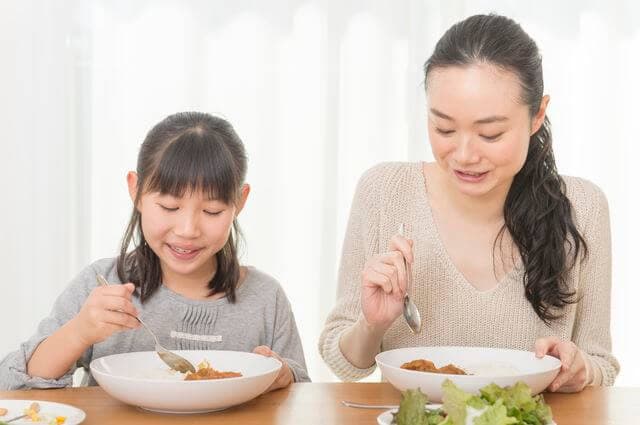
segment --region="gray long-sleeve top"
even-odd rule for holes
[[[266,345],[281,356],[290,366],[296,382],[309,381],[301,342],[289,301],[279,283],[272,277],[252,267],[248,267],[246,278],[236,291],[236,303],[231,304],[226,297],[211,301],[190,300],[170,290],[163,285],[142,305],[137,297],[132,297],[134,305],[145,322],[157,335],[162,345],[169,349],[180,350],[229,350],[250,352],[257,346]],[[35,334],[16,351],[9,354],[0,363],[0,390],[11,390],[31,388],[57,388],[71,386],[73,373],[78,366],[89,370],[89,363],[94,359],[113,354],[140,351],[153,351],[155,346],[153,339],[143,328],[116,333],[104,341],[91,346],[65,375],[55,380],[29,376],[26,371],[26,365],[39,344],[77,314],[96,284],[96,274],[103,274],[110,283],[121,284],[116,272],[116,259],[102,259],[88,266],[74,279],[57,299],[49,316],[41,321]],[[95,380],[90,376],[89,385],[96,385]]]

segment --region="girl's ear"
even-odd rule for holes
[[[136,172],[130,170],[127,174],[127,182],[129,194],[132,201],[135,204],[137,192],[138,177]]]
[[[246,183],[242,185],[240,197],[236,205],[236,217],[238,216],[244,207],[250,192],[250,185]]]
[[[530,136],[536,133],[540,128],[544,122],[544,119],[546,115],[546,110],[548,106],[550,99],[550,95],[544,95],[541,100],[541,102],[539,110],[534,117],[532,123]]]

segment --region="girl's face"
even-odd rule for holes
[[[428,105],[428,131],[434,158],[449,181],[463,194],[474,197],[498,193],[506,195],[514,177],[524,165],[527,155],[529,139],[542,125],[545,111],[549,98],[544,96],[538,113],[531,119],[528,106],[520,102],[522,90],[518,77],[513,73],[484,63],[464,67],[452,66],[432,70],[428,77],[427,101]]]
[[[243,185],[240,198],[237,204],[228,205],[218,200],[208,198],[201,193],[186,194],[179,198],[154,192],[143,194],[137,206],[141,215],[142,231],[147,242],[160,260],[164,281],[175,283],[191,281],[209,282],[217,267],[212,257],[225,246],[229,237],[234,219],[242,209],[249,193],[249,185]],[[128,176],[129,190],[134,201],[137,188],[137,173],[130,172]]]

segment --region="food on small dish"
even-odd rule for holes
[[[418,359],[402,364],[400,368],[404,369],[425,372],[438,373],[442,374],[463,375],[470,375],[462,369],[452,364],[448,364],[440,368],[436,367],[432,361],[424,359]]]
[[[0,408],[0,416],[5,416],[7,414],[8,410],[9,409],[4,408]]]
[[[199,365],[198,363],[197,369],[195,373],[187,372],[184,379],[188,381],[193,380],[225,379],[226,378],[240,377],[243,375],[239,372],[223,371],[219,371],[212,368],[207,360],[203,360]]]
[[[480,395],[475,395],[464,391],[459,388],[450,380],[446,380],[442,385],[443,397],[443,406],[438,409],[424,409],[428,398],[418,389],[404,391],[398,411],[393,414],[393,423],[400,425],[421,425],[444,424],[451,425],[484,424],[516,424],[520,423],[529,424],[533,423],[547,425],[553,424],[551,410],[541,395],[532,396],[531,388],[521,381],[512,386],[501,387],[493,383],[480,389]]]
[[[40,411],[40,407],[38,403],[37,402],[33,402],[29,407],[24,410],[24,413],[31,421],[36,422],[41,420],[40,416],[38,414]]]

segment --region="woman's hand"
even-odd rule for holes
[[[94,288],[79,312],[71,321],[76,334],[84,345],[89,346],[105,340],[116,332],[126,330],[139,328],[140,324],[134,316],[137,316],[137,312],[131,301],[132,294],[135,288],[131,282],[121,285],[98,286]]]
[[[407,288],[407,275],[404,260],[411,264],[413,260],[413,254],[412,250],[413,242],[399,235],[392,237],[387,252],[374,256],[366,262],[362,274],[361,306],[364,317],[367,323],[373,327],[386,330],[402,312],[404,296]]]
[[[558,338],[553,336],[538,339],[535,343],[535,347],[536,357],[540,358],[547,354],[557,358],[562,362],[560,372],[549,386],[548,390],[554,392],[577,392],[581,391],[592,382],[593,376],[592,366],[583,353],[573,342],[567,341],[562,341]]]
[[[294,382],[294,377],[292,372],[286,361],[285,361],[276,353],[266,346],[259,346],[254,349],[254,353],[269,357],[274,357],[282,363],[282,366],[279,371],[278,375],[275,380],[271,385],[265,392],[267,392],[286,387]]]

